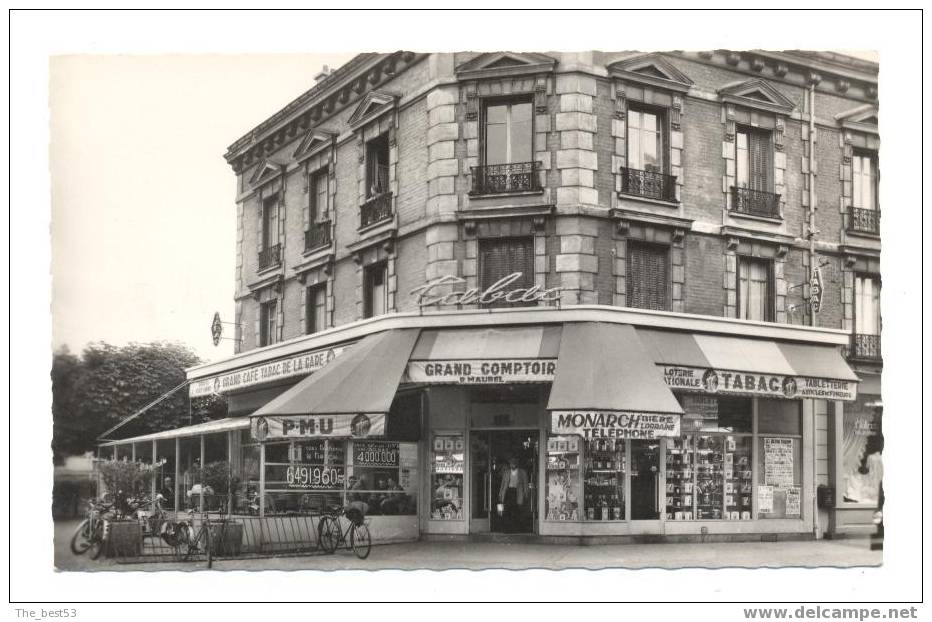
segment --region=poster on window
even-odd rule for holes
[[[883,468],[881,456],[882,448],[881,417],[880,412],[862,407],[851,411],[845,410],[843,417],[843,501],[850,503],[862,503],[876,506],[879,502],[879,491],[883,473]]]
[[[358,441],[353,442],[353,463],[355,466],[378,467],[397,467],[399,464],[399,443],[396,442]]]
[[[786,516],[799,516],[801,512],[801,489],[798,487],[791,487],[786,489],[786,507],[785,512]]]
[[[764,438],[764,483],[779,488],[789,487],[795,485],[794,462],[794,439],[788,438]]]
[[[766,485],[760,485],[758,488],[758,505],[760,513],[773,513],[773,508],[774,490],[772,486]]]

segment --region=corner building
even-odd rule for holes
[[[714,51],[691,53],[395,53],[358,55],[232,144],[224,156],[237,177],[236,355],[188,371],[192,398],[214,392],[228,397],[230,417],[208,434],[225,434],[231,462],[242,472],[243,486],[260,492],[263,514],[365,500],[375,540],[513,532],[552,538],[804,538],[866,531],[878,500],[881,471],[878,65],[835,53]],[[502,473],[513,456],[528,475],[528,500],[520,520],[509,524],[499,514]]]

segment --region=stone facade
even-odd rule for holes
[[[720,52],[647,54],[594,52],[548,55],[528,53],[361,54],[232,145],[225,156],[237,175],[236,306],[240,352],[257,347],[260,303],[277,300],[279,340],[305,334],[307,287],[326,284],[326,326],[335,326],[363,318],[363,273],[372,262],[387,262],[388,312],[416,310],[409,290],[445,274],[461,278],[456,288],[479,287],[481,239],[509,237],[532,238],[535,284],[562,288],[561,305],[627,305],[630,240],[666,248],[668,312],[738,317],[738,259],[744,255],[772,261],[772,321],[853,330],[854,275],[879,271],[880,237],[851,230],[851,155],[854,149],[877,153],[877,65],[831,53],[744,53]],[[503,192],[482,192],[474,177],[485,165],[484,104],[507,100],[532,103],[533,183]],[[771,189],[779,209],[768,218],[736,212],[736,131],[743,126],[768,133],[772,147]],[[663,192],[656,194],[631,188],[621,171],[629,166],[628,112],[631,106],[656,111],[663,123]],[[388,142],[387,199],[376,221],[362,226],[361,210],[372,198],[367,186],[367,142],[385,136]],[[260,271],[262,201],[274,194],[278,203],[277,233],[283,260]],[[310,178],[323,170],[329,177],[329,210],[312,223]],[[823,272],[822,309],[811,312],[809,280],[814,266]],[[331,230],[326,244],[306,249],[305,232],[323,222]]]

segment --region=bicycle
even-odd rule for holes
[[[70,547],[75,556],[90,552],[90,558],[96,560],[106,548],[109,530],[107,517],[113,509],[113,504],[105,503],[99,500],[91,499],[88,503],[88,508],[85,518],[76,529],[71,539]]]
[[[207,512],[201,513],[201,523],[194,536],[193,516],[194,510],[187,512],[193,517],[188,520],[177,522],[175,526],[174,534],[176,553],[183,561],[188,561],[192,556],[205,554],[208,568],[212,567],[215,546],[223,550],[223,541],[218,542],[216,534],[220,534],[219,539],[222,539],[228,519],[223,517],[212,520]],[[214,526],[220,529],[213,530]]]
[[[318,544],[327,554],[332,554],[342,545],[352,549],[355,555],[360,559],[365,559],[369,556],[371,549],[371,539],[368,527],[368,520],[360,509],[353,507],[347,508],[340,506],[330,506],[325,509],[318,525]],[[344,531],[341,517],[345,517],[350,523]]]

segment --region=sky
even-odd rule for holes
[[[101,340],[116,344],[162,340],[186,343],[207,361],[232,354],[232,340],[213,346],[209,327],[215,310],[228,322],[233,318],[235,242],[235,176],[222,157],[228,145],[314,84],[314,76],[325,64],[335,68],[351,58],[350,54],[245,55],[69,55],[50,58],[51,171],[52,187],[52,346],[79,353],[88,342]]]

